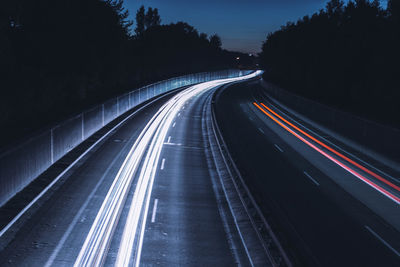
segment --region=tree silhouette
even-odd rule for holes
[[[153,26],[154,26],[153,23],[154,13],[152,8],[150,7],[149,7],[145,16],[145,28],[147,29]]]
[[[135,32],[138,36],[142,35],[145,29],[146,22],[144,21],[146,20],[145,9],[143,5],[138,9],[138,10],[136,14],[136,25]]]
[[[400,83],[400,71],[397,65],[400,60],[399,50],[400,44],[400,25],[398,19],[400,1],[394,0],[389,0],[387,10],[382,9],[378,0],[371,1],[365,0],[348,1],[346,5],[341,0],[332,0],[327,3],[326,8],[314,14],[310,17],[306,16],[295,23],[289,22],[279,30],[268,35],[266,40],[263,44],[260,56],[262,66],[266,71],[267,78],[296,93],[374,120],[400,127],[400,119],[395,114],[400,114],[400,107],[397,100],[400,96],[400,92],[397,88]]]
[[[157,26],[161,24],[161,18],[158,12],[158,10],[156,7],[153,11],[152,27],[153,26]]]
[[[388,3],[387,10],[390,15],[391,19],[395,22],[399,24],[400,22],[400,2],[397,0],[389,0]]]
[[[220,37],[216,34],[215,34],[210,37],[210,42],[211,46],[217,49],[220,49],[222,45],[222,43]]]
[[[144,6],[142,5],[139,9],[136,14],[136,22],[135,35],[140,36],[148,29],[155,26],[159,26],[161,22],[161,19],[157,8],[155,8],[149,7],[146,13]]]
[[[326,4],[326,12],[329,18],[330,17],[337,17],[343,14],[343,12],[344,2],[341,0],[332,0]]]
[[[201,39],[204,40],[208,40],[208,37],[206,33],[201,33],[200,36]]]
[[[0,125],[6,130],[1,131],[0,142],[6,142],[52,123],[59,121],[72,114],[121,93],[154,81],[188,73],[235,67],[232,53],[221,50],[216,50],[212,47],[205,34],[200,34],[191,26],[183,22],[167,25],[161,25],[161,20],[157,8],[150,8],[146,11],[143,6],[136,12],[135,36],[130,36],[130,20],[121,0],[71,0],[65,1],[43,0],[34,1],[28,0],[0,0]]]
[[[158,13],[158,9],[156,8],[152,9],[154,8],[149,7],[145,16],[145,28],[147,29],[156,26],[160,25],[161,21],[161,19]]]

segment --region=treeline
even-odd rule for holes
[[[221,49],[222,44],[219,36],[215,34],[209,37],[204,33],[199,33],[195,28],[184,22],[179,22],[174,24],[164,25],[160,24],[161,20],[156,9],[148,8],[146,12],[143,6],[136,12],[136,22],[135,35],[133,38],[133,51],[139,52],[135,57],[139,62],[140,68],[136,73],[140,76],[140,80],[146,80],[155,76],[159,77],[172,76],[184,73],[191,73],[201,71],[207,71],[236,66],[235,58],[235,54]]]
[[[66,1],[56,0],[3,0],[0,4],[0,122],[1,128],[0,145],[10,142],[10,138],[16,138],[63,119],[74,113],[111,97],[151,82],[182,74],[233,67],[236,62],[230,53],[221,49],[221,42],[218,36],[209,37],[183,22],[167,25],[161,25],[161,19],[157,9],[141,7],[136,15],[136,22],[133,29],[132,22],[128,20],[128,12],[124,9],[122,0],[70,0]]]
[[[345,5],[343,1],[337,0],[332,0],[326,4],[326,8],[310,16],[306,16],[295,23],[290,22],[274,33],[269,34],[262,47],[261,62],[266,71],[267,78],[287,89],[304,96],[382,123],[388,124],[400,128],[400,70],[399,66],[400,58],[400,0],[389,0],[387,8],[381,7],[378,0],[373,1],[363,0],[350,1]]]

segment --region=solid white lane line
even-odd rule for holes
[[[312,177],[305,171],[302,173],[306,174],[304,175],[309,178],[315,185],[319,186],[320,184]]]
[[[153,209],[151,221],[153,223],[155,222],[157,207],[158,203],[158,199],[155,199]]]
[[[165,159],[165,158],[162,159],[161,168],[159,169],[163,170],[164,169]]]
[[[257,129],[262,133],[265,134],[263,130],[260,128]]]
[[[175,121],[172,126],[174,128],[176,124]]]
[[[170,137],[169,135],[167,143],[170,143],[171,139],[171,135]]]
[[[282,149],[276,144],[273,145],[279,150],[279,151],[283,153],[284,152],[283,149]]]
[[[400,257],[400,252],[399,252],[395,249],[387,242],[374,231],[368,226],[366,224],[365,227],[371,234],[381,242],[395,254],[399,257]]]

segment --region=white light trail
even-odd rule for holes
[[[132,147],[115,178],[94,221],[78,256],[74,266],[100,266],[104,263],[108,248],[111,241],[113,232],[118,222],[133,180],[144,157],[144,161],[137,178],[137,182],[132,200],[129,204],[129,213],[125,224],[115,265],[118,266],[139,265],[144,233],[147,217],[152,189],[164,141],[171,126],[174,122],[175,117],[188,100],[211,89],[229,83],[249,79],[261,75],[261,70],[248,75],[235,78],[217,80],[203,83],[193,86],[177,94],[161,107],[147,124]]]

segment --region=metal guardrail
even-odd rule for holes
[[[0,155],[0,206],[4,205],[11,198],[25,187],[54,163],[93,134],[112,121],[129,110],[146,101],[160,94],[185,86],[217,79],[236,77],[246,75],[252,71],[234,70],[222,70],[224,71],[198,73],[177,77],[162,81],[137,89],[125,94],[109,100],[95,107],[69,119],[39,134],[32,137],[25,142],[5,152]]]

